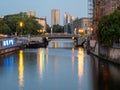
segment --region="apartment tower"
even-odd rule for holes
[[[58,9],[53,9],[51,13],[51,26],[55,25],[60,24],[60,10]]]

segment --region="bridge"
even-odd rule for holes
[[[61,33],[63,34],[59,33],[52,33],[54,34],[49,34],[37,35],[23,36],[21,37],[27,40],[28,41],[37,41],[41,42],[48,41],[52,39],[72,39],[76,41],[78,45],[82,45],[85,40],[85,38],[80,36],[80,35],[75,34],[77,35],[73,34],[65,34]]]
[[[62,38],[63,39],[74,39],[80,37],[79,35],[71,34],[58,33],[54,33],[50,34],[44,34],[39,36],[43,38],[54,39],[58,39]]]

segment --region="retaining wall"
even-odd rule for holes
[[[100,56],[105,59],[116,63],[120,64],[120,48],[111,48],[103,46],[100,46]]]
[[[111,62],[117,63],[117,64],[120,64],[120,48],[110,48],[110,47],[100,46],[100,48],[99,48],[98,43],[95,42],[95,41],[94,42],[92,41],[90,42],[90,47],[95,49],[94,50],[91,49],[90,51],[90,53],[94,54],[95,55],[102,58],[106,60],[111,61]],[[100,49],[100,52],[99,49]],[[96,44],[95,44],[96,43]]]

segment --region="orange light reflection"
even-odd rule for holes
[[[18,68],[19,74],[19,86],[22,87],[24,86],[24,67],[23,54],[23,50],[20,50],[19,55],[19,64]]]
[[[74,48],[72,48],[72,68],[74,68]]]
[[[37,63],[39,67],[40,77],[41,80],[43,77],[44,64],[44,49],[42,48],[41,47],[38,51],[37,59]]]
[[[79,48],[78,51],[78,75],[80,82],[82,80],[84,72],[84,49],[83,48]]]

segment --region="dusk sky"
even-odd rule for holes
[[[51,10],[54,9],[60,9],[60,14],[61,18],[60,21],[61,23],[59,24],[63,24],[63,16],[65,12],[69,12],[71,14],[76,18],[77,17],[82,18],[80,17],[85,17],[89,16],[87,14],[87,0],[1,0],[0,7],[0,16],[2,16],[11,14],[15,14],[21,12],[26,12],[30,10],[32,10],[36,11],[36,16],[39,17],[47,17],[47,22],[50,26],[51,24]]]

